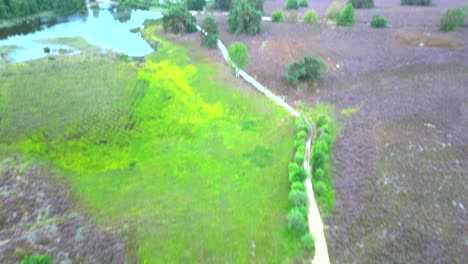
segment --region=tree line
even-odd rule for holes
[[[21,17],[34,14],[39,12],[46,11],[65,11],[74,10],[86,7],[86,0],[0,0],[0,19],[10,18]]]

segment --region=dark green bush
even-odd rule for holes
[[[302,146],[299,146],[296,150],[297,153],[305,153],[306,146],[304,145],[300,145]]]
[[[217,47],[217,42],[219,37],[218,26],[217,22],[216,21],[213,17],[209,16],[205,17],[201,24],[201,28],[207,33],[200,32],[201,42],[202,40],[202,45],[210,47]]]
[[[184,5],[174,5],[169,8],[168,12],[163,14],[163,27],[166,32],[178,33],[182,32],[187,33],[195,32],[197,30],[195,26],[196,19],[190,13]]]
[[[305,186],[303,182],[296,181],[292,183],[291,186],[291,190],[304,191],[305,191]]]
[[[460,26],[464,24],[465,14],[462,10],[458,8],[453,8],[455,9],[448,9],[445,14],[441,17],[440,22],[440,30],[446,32],[455,30],[458,26]]]
[[[354,8],[351,3],[347,3],[345,7],[343,9],[338,17],[337,21],[337,25],[340,26],[350,26],[354,25],[355,19]]]
[[[315,181],[313,185],[314,191],[317,196],[320,196],[326,192],[326,186],[324,182],[322,181]]]
[[[300,211],[304,218],[307,219],[308,215],[308,211],[307,207],[301,206],[299,207],[294,207],[296,208]]]
[[[299,8],[298,1],[296,0],[287,0],[285,7],[287,10],[291,10],[292,9],[297,10]]]
[[[327,156],[325,153],[317,151],[314,150],[312,156],[312,166],[315,168],[323,168],[323,167],[325,160],[326,162]]]
[[[330,150],[328,145],[327,142],[320,140],[316,140],[314,144],[314,152],[315,152],[329,153],[329,149]]]
[[[327,116],[323,115],[319,115],[317,118],[316,123],[316,127],[319,128],[323,127],[324,125],[328,124],[328,120]]]
[[[289,166],[289,180],[291,183],[296,182],[303,182],[305,179],[307,175],[306,176],[306,172],[303,167],[299,165],[296,163],[290,163]]]
[[[302,140],[295,140],[294,145],[294,150],[297,150],[299,147],[307,145],[306,144],[306,140],[304,139],[300,139]]]
[[[262,12],[255,9],[249,1],[245,0],[239,0],[234,2],[233,6],[230,11],[228,19],[228,25],[229,31],[238,34],[244,33],[250,35],[255,35],[259,33],[261,28],[261,22]]]
[[[374,1],[372,0],[351,0],[351,2],[354,8],[373,8],[374,6]]]
[[[304,154],[303,150],[302,153],[298,147],[298,151],[295,154],[294,158],[294,162],[298,163],[296,164],[302,165],[304,161]]]
[[[316,181],[320,181],[324,180],[325,173],[323,169],[321,168],[316,168],[314,175],[314,180]]]
[[[186,4],[188,10],[194,10],[198,11],[202,10],[206,3],[206,0],[186,0],[185,4]]]
[[[41,0],[0,0],[0,19],[6,18],[10,18],[26,16],[45,11],[66,11],[77,10],[86,8],[86,0],[70,0],[66,1],[60,0],[51,0],[47,1]]]
[[[296,131],[301,131],[299,130],[305,131],[308,135],[310,128],[308,124],[302,116],[298,118],[296,118],[295,123],[295,127]]]
[[[306,56],[303,61],[297,61],[290,63],[287,67],[286,80],[293,85],[296,86],[298,85],[300,81],[305,81],[310,83],[315,82],[320,78],[320,74],[325,68],[325,64],[320,60],[311,56]]]
[[[432,4],[432,0],[402,0],[400,1],[401,5],[413,5],[424,6],[428,6]]]
[[[276,11],[272,13],[271,18],[273,22],[279,22],[284,20],[284,17],[282,12],[280,11]]]
[[[307,231],[307,223],[305,218],[303,214],[300,209],[296,208],[292,208],[289,212],[287,216],[288,223],[288,227],[296,232],[301,234]]]
[[[307,0],[299,0],[299,4],[298,2],[299,7],[308,7],[308,5]]]
[[[231,44],[228,49],[228,54],[231,60],[235,63],[237,67],[243,70],[244,69],[249,65],[250,61],[247,45],[241,42],[236,42],[232,44]]]
[[[45,53],[49,54],[51,50],[50,49],[49,47],[44,47],[43,50]]]
[[[303,244],[304,249],[310,252],[311,250],[315,248],[315,241],[311,234],[308,232],[302,236],[301,240],[302,246]]]
[[[293,207],[307,207],[309,202],[308,197],[305,191],[293,190],[289,191],[288,200],[290,202]]]
[[[329,148],[330,148],[332,143],[332,139],[331,135],[325,132],[322,132],[317,139],[318,140],[325,142],[326,142],[326,143],[328,147]]]
[[[385,28],[387,25],[387,20],[386,18],[382,16],[377,14],[378,15],[374,15],[371,21],[371,27],[378,28]]]
[[[318,22],[318,17],[316,11],[312,9],[313,10],[306,11],[303,18],[303,23],[310,24],[314,24]]]
[[[50,256],[48,255],[30,255],[32,256],[27,256],[22,259],[21,264],[54,264],[54,262]]]
[[[299,130],[296,134],[296,140],[306,140],[308,135],[305,131],[300,130],[300,132]]]

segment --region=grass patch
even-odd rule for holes
[[[341,114],[347,117],[348,117],[354,113],[357,113],[355,112],[359,111],[360,107],[349,107],[351,108],[346,108],[341,110],[340,113]]]
[[[28,159],[46,162],[68,177],[81,203],[102,225],[118,227],[128,223],[135,232],[135,242],[127,247],[135,250],[141,263],[232,262],[236,263],[261,262],[281,263],[292,261],[303,252],[300,241],[288,232],[287,221],[289,183],[286,174],[293,139],[291,133],[295,122],[286,112],[255,92],[241,92],[236,89],[236,79],[231,75],[223,75],[223,66],[200,53],[198,44],[180,46],[153,35],[161,28],[149,27],[141,33],[152,43],[158,43],[158,51],[146,57],[143,66],[107,58],[81,55],[53,61],[43,60],[15,64],[0,68],[2,82],[0,94],[5,95],[4,111],[5,115],[0,124],[0,145],[13,146],[24,151]]]

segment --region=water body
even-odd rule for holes
[[[117,52],[125,54],[129,56],[143,56],[149,54],[154,51],[148,43],[143,39],[139,33],[132,33],[130,30],[138,27],[143,28],[143,22],[147,19],[155,19],[163,17],[161,13],[144,10],[140,10],[128,7],[105,4],[101,4],[98,6],[90,6],[85,10],[66,16],[58,16],[53,18],[29,20],[13,27],[0,29],[0,46],[19,46],[20,48],[8,55],[8,59],[17,62],[27,61],[44,57],[47,55],[44,51],[44,47],[48,47],[54,52],[66,50],[70,54],[75,54],[80,52],[68,46],[40,43],[36,41],[47,38],[77,37],[76,36],[82,37],[89,43],[100,46],[105,49],[111,49]]]

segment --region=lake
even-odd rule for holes
[[[43,43],[38,42],[38,40],[49,38],[82,37],[91,44],[100,46],[104,49],[111,49],[114,51],[135,57],[147,55],[154,51],[148,43],[143,39],[139,33],[133,33],[129,31],[138,27],[143,28],[143,22],[147,19],[157,19],[162,17],[161,13],[151,11],[135,9],[130,7],[105,4],[90,6],[86,10],[65,16],[59,16],[52,18],[43,18],[25,21],[13,27],[5,28],[0,28],[0,46],[16,46],[21,47],[8,55],[8,59],[12,61],[19,62],[42,58],[47,55],[44,51],[44,47],[49,47],[52,54],[57,53],[61,50],[66,50],[68,54],[77,54],[79,51],[70,47],[59,45]]]

